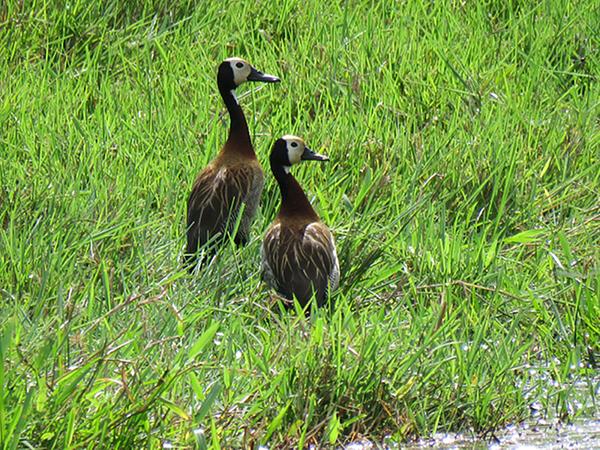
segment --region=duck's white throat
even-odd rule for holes
[[[233,90],[230,90],[230,93],[232,97],[235,102],[235,103],[239,105],[239,103],[236,95],[235,90],[231,89]]]

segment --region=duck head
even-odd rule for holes
[[[273,146],[270,157],[271,166],[282,166],[288,174],[291,166],[307,160],[324,161],[330,160],[327,156],[319,154],[307,147],[303,139],[299,137],[291,135],[285,135],[277,140]]]
[[[217,79],[219,85],[228,90],[231,90],[235,89],[242,84],[248,81],[275,83],[280,81],[280,79],[273,75],[265,74],[255,68],[246,61],[240,58],[234,57],[224,60],[219,66]]]

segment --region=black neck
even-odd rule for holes
[[[235,143],[235,148],[241,149],[245,148],[254,153],[252,146],[247,123],[242,108],[238,103],[232,90],[219,86],[219,91],[227,108],[230,118],[230,126],[228,139],[228,143]]]
[[[286,172],[282,165],[271,165],[272,172],[278,183],[281,195],[281,205],[279,215],[289,217],[296,216],[309,217],[314,220],[318,220],[318,216],[312,207],[303,190],[295,178],[291,174]]]

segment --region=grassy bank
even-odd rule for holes
[[[321,0],[266,2],[261,5],[148,1],[125,7],[116,2],[9,1],[0,7],[0,351],[0,440],[6,448],[159,447],[166,441],[178,446],[327,445],[360,438],[401,440],[444,430],[474,430],[479,434],[528,416],[533,402],[546,414],[567,417],[586,412],[572,398],[572,383],[593,378],[600,355],[600,211],[599,207],[600,149],[598,36],[599,10],[591,1],[504,2],[326,2]],[[185,205],[195,174],[216,154],[229,125],[216,89],[215,68],[224,57],[243,56],[260,69],[281,76],[281,85],[244,87],[240,95],[263,167],[272,141],[286,132],[303,136],[311,147],[330,156],[330,164],[301,166],[296,174],[336,237],[343,274],[334,312],[318,311],[309,317],[276,311],[258,273],[260,239],[278,208],[279,194],[269,173],[251,243],[242,250],[227,248],[196,278],[181,270]],[[589,408],[599,411],[594,397]]]

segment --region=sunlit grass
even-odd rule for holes
[[[580,413],[572,396],[572,383],[592,378],[600,356],[599,252],[600,247],[598,39],[599,10],[593,2],[545,1],[533,7],[523,2],[359,2],[283,1],[265,4],[209,2],[75,2],[9,2],[0,6],[0,291],[0,386],[0,441],[5,448],[159,447],[166,441],[182,446],[225,447],[330,445],[360,438],[401,440],[445,430],[485,432],[528,416],[531,402],[541,403],[544,414],[567,418]],[[232,55],[244,57],[260,69],[281,76],[281,85],[244,87],[239,94],[268,180],[250,244],[243,249],[225,248],[205,270],[191,278],[182,267],[185,202],[196,173],[217,153],[229,125],[214,82],[217,63]],[[310,317],[279,312],[259,276],[259,244],[279,205],[279,194],[268,170],[268,151],[275,138],[288,133],[302,135],[311,147],[330,156],[329,164],[300,166],[295,172],[322,218],[335,233],[343,273],[334,311],[313,311]]]

